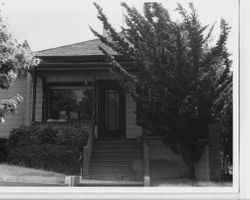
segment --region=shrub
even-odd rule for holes
[[[31,137],[31,136],[33,133],[37,128],[37,126],[21,126],[18,128],[13,129],[10,133],[9,139],[7,143],[7,150],[17,147],[17,146],[21,146],[28,145],[32,144]]]
[[[71,126],[54,126],[56,127],[49,125],[33,125],[31,126],[22,126],[18,128],[12,130],[9,137],[8,145],[8,149],[11,149],[18,146],[22,146],[36,144],[51,144],[64,145],[74,147],[82,148],[88,137],[88,131],[83,127],[80,128]]]
[[[44,126],[37,126],[35,130],[31,133],[30,137],[33,144],[56,144],[56,137],[57,131],[51,125],[48,125]]]
[[[0,163],[5,162],[7,157],[7,153],[6,148],[7,138],[0,138]]]
[[[73,171],[79,172],[79,158],[80,154],[77,148],[71,149],[67,148],[66,146],[50,144],[35,144],[19,147],[13,148],[10,152],[8,159],[8,163],[16,165],[20,165],[22,166],[36,168],[48,170],[52,170],[58,172],[65,173]]]
[[[61,145],[65,145],[71,147],[77,147],[81,152],[83,149],[83,147],[86,142],[88,137],[88,133],[86,129],[84,128],[66,127],[55,127],[54,130],[56,131],[56,135],[55,140],[56,144]]]
[[[7,162],[12,164],[21,165],[28,167],[40,168],[48,170],[52,169],[53,170],[59,172],[64,172],[69,169],[79,167],[79,161],[80,153],[83,149],[83,147],[86,142],[88,135],[87,129],[83,127],[63,126],[39,125],[33,125],[29,127],[27,126],[22,126],[12,131],[11,132],[9,139],[7,143],[7,151],[8,153]]]

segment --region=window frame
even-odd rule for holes
[[[52,119],[51,117],[52,97],[52,90],[55,89],[82,89],[86,87],[91,89],[94,90],[93,86],[93,82],[91,81],[85,81],[81,82],[77,82],[59,83],[47,83],[46,95],[47,100],[46,104],[45,117],[45,122],[47,123],[51,123],[47,120]],[[81,122],[85,122],[87,120],[68,120],[63,123]],[[53,120],[52,124],[54,122]],[[59,120],[58,122],[60,122]]]

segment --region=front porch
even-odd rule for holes
[[[144,169],[144,146],[141,139],[137,139],[142,135],[142,128],[136,125],[136,104],[129,95],[124,92],[117,82],[113,80],[106,62],[85,62],[85,58],[79,58],[66,64],[68,58],[62,58],[58,63],[58,59],[46,58],[37,69],[30,71],[31,77],[31,92],[30,109],[31,117],[30,122],[33,124],[42,124],[56,126],[65,126],[84,127],[88,129],[89,135],[87,144],[85,144],[82,156],[81,182],[85,185],[102,185],[103,181],[110,185],[118,181],[122,185],[126,184],[133,185],[143,185]],[[131,67],[128,62],[122,62],[126,64]]]
[[[59,65],[56,65],[54,60],[41,63],[37,69],[30,71],[31,76],[30,81],[30,106],[29,104],[30,112],[30,123],[67,123],[87,123],[93,120],[95,121],[95,125],[97,137],[108,137],[135,138],[143,133],[141,127],[136,125],[136,104],[128,94],[126,94],[116,81],[112,79],[109,68],[105,62],[100,62],[97,64],[84,63],[81,60],[78,64],[72,62],[66,66],[62,57],[62,61],[57,63]],[[77,65],[77,69],[73,66]]]

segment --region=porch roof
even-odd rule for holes
[[[41,58],[41,62],[36,69],[37,72],[40,73],[43,71],[43,73],[47,73],[52,70],[57,71],[75,71],[82,70],[86,71],[99,70],[109,70],[110,66],[105,59],[105,55],[100,51],[98,46],[102,46],[109,53],[115,56],[121,65],[123,65],[126,69],[131,70],[135,70],[133,61],[129,59],[124,56],[119,54],[113,50],[109,47],[105,45],[98,39],[95,39],[77,43],[63,46],[44,50],[36,52],[34,53],[37,57]]]
[[[99,50],[98,46],[101,46],[107,50],[110,54],[115,55],[119,55],[109,47],[105,45],[98,39],[92,39],[94,40],[90,40],[73,44],[63,46],[49,49],[44,50],[36,52],[35,55],[38,57],[46,57],[69,56],[99,56],[104,54]]]

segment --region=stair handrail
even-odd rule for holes
[[[150,167],[149,152],[149,148],[147,142],[146,136],[143,134],[142,138],[143,148],[143,155],[144,171],[144,175],[143,179],[144,183],[144,186],[150,186]]]
[[[95,122],[93,119],[90,123],[89,130],[89,134],[87,144],[84,148],[83,151],[83,166],[82,177],[88,177],[89,175],[89,166],[91,154],[92,153],[93,143],[95,136]]]

